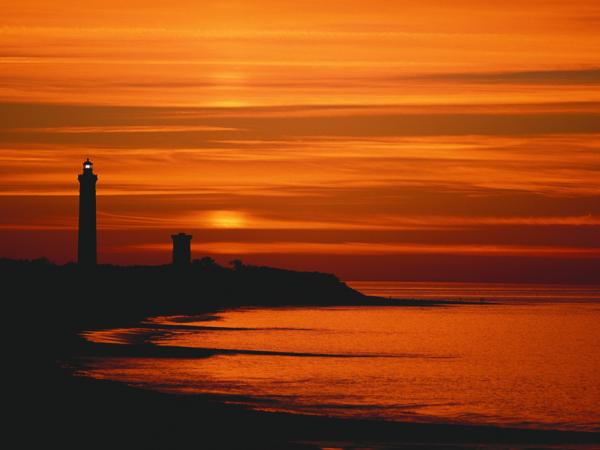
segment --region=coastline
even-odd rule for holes
[[[62,368],[56,373],[54,387],[46,404],[50,408],[59,401],[64,414],[52,414],[51,410],[41,412],[45,416],[48,433],[46,437],[66,448],[185,448],[196,446],[200,448],[310,450],[325,448],[355,448],[390,449],[417,448],[440,449],[472,449],[503,448],[524,449],[533,446],[537,449],[597,448],[600,443],[600,433],[506,428],[482,426],[411,423],[361,419],[343,419],[320,416],[258,411],[223,402],[223,398],[207,395],[166,394],[125,385],[111,381],[74,377],[68,369]]]
[[[513,449],[535,448],[540,449],[590,449],[600,447],[600,432],[591,432],[436,423],[401,422],[373,419],[339,418],[294,413],[261,411],[244,406],[244,398],[206,394],[181,394],[153,391],[112,381],[86,378],[76,375],[77,358],[114,357],[207,358],[222,354],[236,354],[239,350],[228,350],[158,346],[137,341],[127,344],[89,342],[80,337],[72,341],[71,354],[74,359],[60,369],[60,384],[66,397],[76,403],[69,409],[100,416],[91,422],[103,423],[104,430],[112,430],[114,439],[129,448],[177,448],[199,443],[206,448],[315,450],[325,448],[369,448],[374,450],[415,448],[440,449],[499,449],[508,445]],[[97,432],[94,425],[81,424],[82,434]],[[121,430],[118,421],[127,421],[136,431]],[[231,433],[220,433],[224,424],[231,424]],[[139,431],[147,427],[153,430],[154,438]],[[207,321],[211,320],[214,311],[204,315]],[[150,325],[147,333],[153,333]],[[118,418],[121,413],[128,416]]]
[[[596,448],[600,446],[600,432],[587,432],[504,428],[488,426],[411,423],[364,419],[345,419],[322,416],[259,411],[231,404],[216,396],[169,394],[146,390],[112,381],[91,379],[74,376],[77,358],[111,356],[167,356],[182,357],[169,348],[158,349],[148,344],[129,346],[86,343],[78,334],[86,330],[132,326],[147,318],[162,315],[212,314],[224,309],[267,306],[271,307],[340,306],[374,305],[439,307],[452,304],[487,304],[478,302],[447,302],[411,300],[395,302],[388,299],[364,296],[330,276],[260,270],[256,279],[247,273],[219,272],[217,278],[246,282],[224,291],[214,282],[201,292],[190,289],[211,278],[212,274],[204,272],[173,273],[167,268],[102,268],[96,273],[79,271],[75,268],[48,267],[18,268],[7,279],[25,300],[15,303],[22,317],[34,317],[33,331],[23,336],[32,351],[29,372],[32,380],[25,386],[28,398],[24,405],[24,441],[31,440],[47,446],[65,448],[202,448],[308,450],[327,448],[360,448],[494,449],[510,447],[515,449]],[[295,283],[311,282],[290,303],[281,302],[281,293],[291,279]],[[209,349],[185,349],[186,357],[211,357],[217,353]],[[100,282],[106,283],[85,298],[77,295]],[[165,290],[174,280],[180,283],[170,297],[164,296]],[[125,271],[127,285],[120,284],[120,271]],[[194,299],[179,294],[187,292],[200,292]],[[275,287],[265,284],[274,279],[279,283]],[[236,294],[248,286],[243,296]]]

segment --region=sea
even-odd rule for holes
[[[349,282],[350,286],[366,294],[393,298],[465,302],[438,306],[395,306],[248,308],[228,310],[201,316],[178,316],[151,318],[135,327],[89,331],[82,334],[88,341],[121,345],[143,342],[165,347],[207,350],[206,355],[179,357],[95,357],[82,360],[78,376],[114,380],[155,391],[218,396],[223,402],[260,410],[340,417],[369,418],[406,422],[488,425],[502,427],[588,431],[600,431],[600,286],[590,286],[367,281]]]

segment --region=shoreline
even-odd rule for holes
[[[67,413],[48,422],[66,449],[81,446],[88,436],[95,436],[96,441],[86,448],[183,448],[195,444],[201,448],[314,450],[334,446],[353,448],[358,445],[374,449],[426,448],[433,449],[486,449],[508,444],[514,449],[529,448],[534,444],[536,449],[567,448],[597,448],[600,443],[600,432],[589,432],[496,427],[492,426],[401,422],[370,419],[339,418],[311,415],[260,411],[225,402],[223,397],[205,394],[170,394],[129,386],[115,381],[91,379],[73,375],[68,369],[62,368],[56,374],[53,394]],[[62,433],[60,423],[70,423],[71,431]],[[220,431],[230,423],[230,434]]]
[[[159,350],[149,345],[127,346],[87,344],[79,334],[88,330],[135,326],[154,316],[203,315],[207,317],[220,311],[250,307],[280,308],[381,306],[392,307],[441,307],[457,305],[489,305],[483,302],[409,300],[365,296],[326,274],[300,273],[262,268],[249,268],[238,272],[227,269],[194,268],[180,273],[168,267],[146,268],[99,267],[97,271],[83,271],[78,268],[4,261],[4,270],[10,291],[21,293],[14,303],[21,317],[33,317],[32,329],[21,338],[31,350],[26,375],[32,379],[23,385],[23,439],[36,441],[46,447],[111,449],[116,448],[172,448],[312,450],[324,448],[352,448],[391,449],[395,448],[454,449],[498,449],[509,442],[511,448],[577,448],[600,448],[600,432],[514,429],[485,426],[407,423],[259,411],[224,403],[222,398],[205,395],[164,394],[110,381],[76,377],[72,370],[79,357],[125,356],[156,356],[157,352],[173,353],[172,349]],[[209,357],[217,353],[210,349],[191,349],[187,357]]]
[[[60,371],[61,385],[68,397],[94,405],[97,414],[99,396],[104,403],[109,400],[114,404],[134,411],[135,421],[150,422],[159,435],[172,435],[174,426],[182,447],[194,442],[199,425],[192,422],[193,417],[202,417],[202,421],[210,420],[199,428],[212,430],[207,434],[203,431],[198,439],[214,448],[246,449],[251,448],[271,448],[297,450],[314,450],[324,448],[353,448],[358,445],[373,449],[429,448],[434,449],[496,449],[498,445],[510,444],[513,449],[529,448],[534,444],[536,449],[575,448],[590,449],[600,446],[600,432],[549,429],[515,428],[485,425],[437,423],[403,422],[364,418],[344,418],[296,413],[262,411],[243,405],[243,398],[204,394],[165,393],[114,381],[93,379],[76,375],[73,371],[80,357],[124,357],[207,358],[222,354],[238,354],[240,350],[232,350],[159,346],[147,343],[115,344],[91,342],[80,336],[71,342],[71,363]],[[231,423],[233,430],[241,435],[223,437],[217,431],[224,423]],[[110,424],[107,429],[118,430],[115,437],[133,440],[133,436],[119,436],[127,430],[119,430],[116,424]],[[214,319],[215,310],[199,315],[209,322]],[[155,447],[143,439],[139,442],[140,448],[164,448],[163,446]],[[152,418],[144,417],[145,409],[157,412]],[[151,321],[145,324],[151,333],[153,325]],[[111,415],[110,407],[106,406],[108,410],[102,415]],[[251,350],[249,354],[263,354]],[[74,408],[81,411],[81,405]],[[180,324],[185,327],[185,320]]]

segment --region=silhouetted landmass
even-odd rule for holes
[[[495,444],[509,444],[512,449],[549,449],[561,444],[600,444],[600,433],[590,433],[511,429],[483,426],[401,423],[372,420],[338,419],[291,414],[254,411],[230,404],[234,399],[209,396],[162,394],[112,382],[74,377],[71,372],[81,358],[111,357],[143,357],[207,358],[220,353],[212,350],[159,348],[150,344],[131,345],[93,344],[81,338],[77,333],[85,329],[129,325],[155,315],[193,315],[242,306],[357,305],[390,304],[390,300],[364,296],[329,274],[293,271],[247,265],[233,260],[231,268],[222,267],[208,257],[184,267],[162,266],[102,266],[86,269],[74,264],[56,265],[44,259],[30,261],[0,260],[5,306],[17,306],[4,319],[17,325],[12,335],[25,362],[14,370],[23,386],[17,391],[21,396],[16,413],[25,429],[19,437],[19,448],[128,449],[240,449],[316,450],[325,447],[389,449],[463,449],[502,448]],[[436,303],[406,301],[392,304],[431,305]]]
[[[60,323],[62,329],[68,331],[128,324],[151,316],[168,315],[188,315],[243,306],[336,306],[365,305],[411,305],[428,306],[467,302],[404,300],[367,296],[349,287],[332,274],[317,272],[303,272],[260,266],[247,265],[238,260],[231,261],[231,267],[223,267],[207,256],[188,265],[131,266],[101,265],[89,268],[73,264],[57,265],[43,258],[34,260],[16,260],[0,258],[0,273],[5,281],[5,291],[18,293],[20,307],[54,319],[54,323]]]
[[[218,309],[243,306],[344,305],[366,304],[369,298],[350,288],[333,275],[315,272],[301,272],[265,267],[246,265],[236,260],[230,269],[219,265],[209,258],[204,258],[186,266],[124,266],[102,265],[92,268],[81,267],[75,264],[56,265],[44,259],[32,260],[20,260],[0,259],[0,270],[10,291],[15,290],[22,299],[34,309],[58,318],[66,328],[81,328],[113,325],[159,315],[195,314]]]

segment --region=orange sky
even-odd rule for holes
[[[23,257],[47,256],[58,262],[74,260],[78,186],[76,176],[85,157],[93,158],[98,176],[99,260],[108,263],[157,263],[169,261],[169,234],[180,231],[192,232],[194,257],[209,254],[224,262],[237,257],[247,262],[335,272],[345,279],[432,279],[591,282],[600,271],[600,5],[595,1],[474,2],[470,1],[251,1],[36,1],[2,2],[0,34],[0,256]]]

